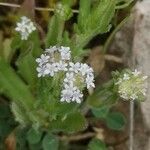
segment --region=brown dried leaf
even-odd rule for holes
[[[13,132],[10,134],[9,135],[6,139],[5,141],[6,149],[7,150],[16,150],[16,140],[15,133]]]
[[[94,71],[96,75],[100,73],[103,69],[105,65],[105,59],[104,54],[101,53],[101,47],[96,47],[92,49],[90,55],[88,59],[88,63],[90,64]]]

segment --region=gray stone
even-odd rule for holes
[[[135,12],[134,17],[135,15],[134,24],[134,35],[132,49],[132,60],[133,64],[137,69],[141,71],[146,75],[150,77],[150,1],[148,0],[144,0],[146,1],[139,2],[137,3],[135,8]],[[144,150],[150,150],[150,80],[148,77],[148,85],[147,83],[148,88],[146,101],[141,103],[141,109],[143,116],[143,124],[144,126],[137,130],[139,131],[140,130],[141,132],[137,133],[135,143],[135,150]],[[144,143],[140,141],[142,140],[146,141]],[[139,138],[140,136],[141,138],[141,139]]]

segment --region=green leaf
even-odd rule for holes
[[[63,117],[65,118],[58,118],[50,123],[50,127],[49,128],[54,131],[59,131],[70,132],[68,133],[72,132],[75,132],[83,130],[87,127],[86,121],[83,115],[82,115],[78,112],[73,112],[75,113],[71,113],[66,116]]]
[[[110,107],[116,103],[118,99],[118,94],[115,88],[114,83],[111,79],[110,81],[103,86],[96,89],[93,94],[88,97],[87,102],[89,106],[93,108],[93,107],[97,107],[95,108],[99,107],[106,106]]]
[[[89,30],[90,31],[91,29],[95,29],[95,31],[99,31],[101,33],[107,32],[108,28],[109,25],[111,20],[114,15],[115,11],[115,1],[117,0],[102,0],[104,1],[100,1],[96,8],[92,8],[94,9],[90,15],[87,21],[88,24],[89,22],[89,24],[85,30]]]
[[[119,112],[112,112],[108,114],[106,119],[106,123],[108,127],[109,128],[115,130],[122,130],[125,126],[125,122],[126,124],[125,118],[123,114]]]
[[[32,86],[35,86],[37,81],[37,76],[36,67],[37,65],[35,59],[32,55],[32,52],[31,51],[27,53],[28,54],[22,55],[20,56],[16,63],[18,67],[18,71],[19,73],[28,84]]]
[[[35,31],[31,33],[28,39],[29,40],[21,40],[21,37],[19,33],[17,33],[15,34],[13,39],[11,45],[12,50],[14,51],[18,49],[19,49],[22,55],[22,53],[24,54],[28,53],[31,49],[32,51],[33,58],[34,57],[38,57],[41,53],[42,52],[40,47],[41,45],[38,33],[39,32]]]
[[[27,143],[25,136],[26,138],[27,128],[16,128],[16,133],[15,131],[16,139],[16,150],[27,150],[27,146],[26,148],[27,144],[26,141]]]
[[[50,134],[47,134],[44,138],[42,142],[43,150],[58,150],[59,144],[59,140],[54,136]]]
[[[10,66],[1,58],[0,59],[0,88],[4,89],[3,92],[5,95],[9,97],[9,98],[17,103],[19,103],[24,106],[27,110],[30,108],[32,108],[32,106],[34,99],[30,92],[28,88],[18,76]]]
[[[63,46],[70,46],[71,41],[69,37],[69,33],[66,31],[64,31],[62,42]]]
[[[0,30],[0,56],[3,56],[3,31]]]
[[[27,115],[28,112],[24,109],[26,108],[22,107],[22,105],[17,104],[14,102],[12,102],[11,107],[11,109],[15,117],[15,120],[20,123],[23,127],[29,124],[30,123],[28,113]]]
[[[15,49],[11,49],[11,45],[12,39],[5,39],[3,43],[3,56],[7,62],[10,62],[15,52]]]
[[[85,22],[85,18],[87,18],[90,13],[91,7],[91,0],[80,0],[79,7],[80,5],[79,9],[78,22],[78,27],[81,32],[84,31],[84,27],[86,26],[84,20]]]
[[[42,52],[41,48],[41,44],[38,33],[37,31],[34,31],[29,37],[28,41],[31,52],[32,50],[32,55],[34,58],[38,57],[41,53]]]
[[[92,139],[89,144],[88,146],[88,150],[107,150],[105,143],[100,140],[95,138],[96,139]]]
[[[8,123],[7,119],[0,119],[0,137],[5,137],[11,132],[12,128],[10,124]]]
[[[68,115],[68,114],[73,112],[77,109],[78,105],[79,104],[69,103],[62,103],[58,102],[57,105],[55,102],[55,106],[54,113],[55,113],[60,116]]]
[[[22,41],[19,33],[16,33],[14,36],[14,37],[11,44],[11,48],[15,50],[21,47],[23,42],[24,41]]]
[[[75,39],[74,46],[71,47],[76,47],[76,49],[73,48],[74,52],[77,49],[81,49],[87,45],[90,40],[94,37],[99,34],[105,33],[109,31],[111,27],[110,23],[114,15],[115,11],[115,7],[116,3],[114,2],[117,0],[102,0],[101,2],[100,0],[96,6],[92,8],[91,13],[90,12],[88,16],[87,14],[86,20],[84,17],[82,20],[80,18],[80,23],[78,25],[78,29],[82,29],[80,30],[75,30],[78,31],[75,35]]]
[[[30,150],[42,150],[42,146],[40,141],[39,143],[35,144],[30,144],[29,147]]]
[[[113,105],[117,102],[118,98],[118,95],[115,93],[106,89],[102,89],[100,90],[94,92],[96,93],[94,93],[90,96],[88,97],[87,101],[89,106],[92,107],[98,107],[107,106],[109,107]],[[99,94],[98,92],[99,91]]]
[[[63,20],[59,17],[56,15],[54,15],[51,19],[48,26],[48,31],[46,39],[46,47],[50,47],[48,46],[53,45],[61,44],[63,30],[64,28],[64,20]]]
[[[10,116],[11,114],[9,109],[9,105],[4,104],[0,104],[0,118],[5,118]]]
[[[36,144],[40,142],[42,134],[43,133],[39,131],[35,131],[32,127],[27,133],[27,137],[26,137],[29,143],[32,144]]]
[[[109,109],[111,109],[107,106],[103,106],[98,108],[94,108],[92,109],[92,113],[93,113],[95,117],[100,118],[106,118],[108,113],[109,113]]]

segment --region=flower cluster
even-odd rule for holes
[[[142,76],[141,72],[140,72],[136,70],[132,72],[131,71],[127,71],[120,75],[118,79],[117,80],[116,84],[118,87],[118,92],[120,96],[121,97],[126,100],[143,100],[146,94],[146,89],[147,89],[145,80],[147,79],[147,76]]]
[[[93,82],[94,82],[94,80],[93,69],[86,64],[83,64],[78,62],[76,63],[70,62],[69,64],[69,68],[67,74],[66,72],[66,76],[64,80],[64,90],[62,90],[61,95],[61,101],[66,101],[67,99],[67,102],[76,101],[77,103],[81,103],[81,100],[83,96],[82,91],[82,90],[86,85],[87,89],[96,87],[95,86]]]
[[[32,32],[36,30],[36,28],[31,20],[32,19],[30,19],[25,16],[23,16],[22,18],[21,16],[21,21],[17,23],[17,28],[16,26],[15,30],[20,33],[22,41],[23,40],[27,40],[29,36]]]
[[[38,77],[50,76],[53,77],[56,73],[61,71],[65,72],[65,76],[63,80],[63,89],[61,92],[61,97],[60,101],[62,102],[65,101],[69,103],[73,101],[78,102],[76,103],[81,103],[82,97],[83,99],[83,95],[82,91],[84,87],[87,87],[87,89],[93,88],[95,87],[94,82],[94,80],[93,69],[86,64],[80,63],[79,62],[75,63],[74,63],[70,61],[71,57],[71,52],[69,47],[65,47],[61,46],[61,47],[54,46],[45,50],[45,53],[41,55],[41,57],[36,59],[36,61],[38,64],[37,70],[38,74]]]
[[[43,77],[47,75],[52,77],[59,71],[65,71],[69,70],[67,68],[68,65],[67,61],[69,61],[71,57],[70,47],[69,49],[69,47],[62,47],[64,46],[58,47],[54,46],[52,47],[51,47],[45,50],[45,54],[42,54],[41,57],[36,59],[36,61],[38,64],[37,70],[38,72],[38,77]]]

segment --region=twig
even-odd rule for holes
[[[95,134],[97,133],[92,132],[88,132],[88,133],[81,134],[68,136],[64,135],[59,137],[60,140],[65,141],[69,141],[67,142],[74,141],[78,141],[86,139],[91,138],[97,135]]]
[[[10,7],[19,8],[22,6],[18,4],[6,3],[0,2],[0,6]],[[35,10],[40,11],[52,11],[52,12],[56,9],[52,8],[47,8],[39,7],[35,7]],[[72,9],[72,12],[75,13],[79,13],[79,10],[76,10]]]
[[[116,56],[107,54],[105,56],[104,54],[105,60],[117,62],[115,63],[123,63],[123,60],[120,58]]]
[[[96,135],[97,137],[98,132],[97,131],[95,132],[91,132],[80,134],[67,136],[65,135],[59,136],[59,138],[61,141],[65,141],[69,142],[74,141],[78,141],[86,139],[95,137]],[[129,137],[128,136],[116,142],[107,142],[105,143],[109,146],[115,146],[119,145],[124,142],[128,140]]]

